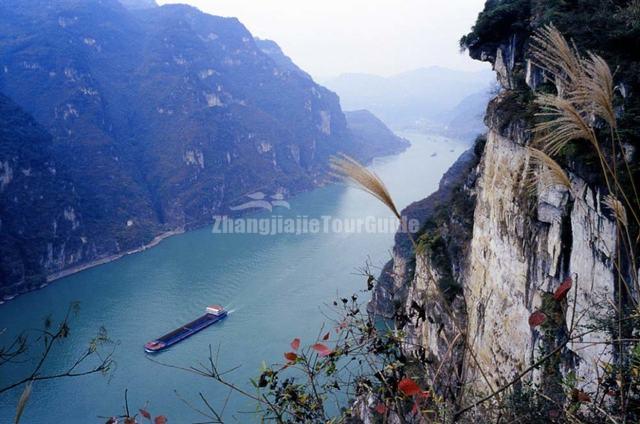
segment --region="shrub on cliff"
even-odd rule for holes
[[[531,12],[530,0],[488,0],[483,11],[479,15],[477,20],[470,33],[462,37],[460,41],[460,48],[467,49],[479,43],[484,43],[499,42],[508,36],[528,29]]]

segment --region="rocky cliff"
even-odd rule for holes
[[[24,287],[36,288],[45,283],[41,275],[31,272],[36,269],[49,273],[57,270],[52,265],[59,259],[58,255],[67,257],[71,261],[81,256],[87,240],[83,236],[85,229],[79,217],[80,204],[77,193],[63,162],[56,156],[52,138],[45,129],[7,97],[0,95],[0,160],[0,254],[0,274],[4,293],[15,293]]]
[[[596,330],[563,346],[567,333],[574,325],[594,329],[598,306],[614,302],[616,291],[615,259],[618,243],[615,219],[603,203],[605,190],[590,166],[574,158],[565,164],[571,183],[571,197],[568,188],[538,183],[536,196],[526,188],[533,117],[531,104],[532,92],[546,81],[544,73],[531,64],[529,50],[530,32],[552,19],[579,45],[593,49],[615,63],[638,64],[638,52],[625,52],[604,35],[597,40],[585,33],[585,25],[612,21],[611,11],[597,11],[597,2],[584,2],[587,7],[568,17],[572,6],[533,1],[488,1],[473,31],[461,41],[474,58],[492,63],[502,90],[490,103],[485,120],[489,130],[485,140],[477,144],[475,157],[463,159],[446,175],[438,193],[409,207],[403,214],[417,216],[425,223],[415,249],[401,233],[396,238],[393,260],[384,268],[369,310],[394,318],[406,334],[405,349],[421,354],[430,385],[458,408],[503,386],[558,346],[558,358],[526,375],[521,383],[539,384],[545,394],[564,403],[562,381],[569,376],[579,389],[591,390],[614,355],[610,344],[598,344],[608,335]],[[561,308],[551,301],[553,292],[570,276],[574,285],[566,307]],[[637,91],[640,87],[634,74],[622,73],[620,83]],[[535,311],[544,311],[548,321],[540,327],[528,321]],[[634,107],[630,102],[620,111],[623,121]],[[629,158],[635,164],[633,153]]]
[[[335,94],[321,86],[286,57],[275,43],[258,40],[236,19],[212,16],[185,5],[156,6],[154,1],[80,0],[0,0],[0,90],[40,125],[41,132],[51,135],[46,154],[63,166],[77,200],[72,216],[82,244],[63,241],[71,237],[53,214],[43,211],[21,235],[25,241],[51,232],[57,226],[58,243],[49,243],[49,252],[33,249],[31,259],[18,250],[0,258],[4,270],[0,275],[0,290],[4,299],[40,285],[68,271],[143,248],[161,236],[208,224],[215,214],[231,212],[229,208],[245,201],[244,195],[259,191],[288,194],[310,189],[324,182],[329,157],[341,151],[368,162],[374,155],[401,151],[406,145],[397,139],[373,142],[352,132]],[[15,193],[25,190],[20,180],[7,177],[21,173],[13,157],[3,155],[1,205],[17,210],[31,207]],[[14,152],[25,139],[13,138],[1,140]],[[50,184],[42,195],[56,198],[58,184]],[[18,135],[22,128],[10,129]]]

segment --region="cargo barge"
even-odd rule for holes
[[[202,316],[195,320],[155,340],[149,342],[145,344],[144,348],[147,353],[156,353],[164,350],[182,341],[196,333],[225,318],[228,312],[220,305],[213,305],[206,308],[206,313]]]

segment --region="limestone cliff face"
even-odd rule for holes
[[[536,310],[543,309],[544,298],[554,291],[566,277],[572,276],[577,291],[576,318],[583,326],[590,318],[587,312],[591,305],[613,298],[614,276],[612,257],[616,244],[615,224],[602,212],[602,199],[599,193],[588,187],[580,177],[572,175],[572,190],[578,197],[570,203],[567,191],[556,188],[541,190],[536,199],[528,199],[523,178],[527,164],[526,137],[523,132],[503,135],[493,127],[489,132],[486,146],[480,166],[473,230],[468,260],[469,265],[462,282],[467,309],[467,340],[477,356],[478,364],[469,364],[471,372],[476,379],[480,367],[486,373],[488,381],[479,380],[479,385],[486,390],[489,384],[500,385],[540,357],[547,342],[543,330],[529,327],[528,318]],[[578,349],[569,345],[563,370],[576,369],[579,375],[596,373],[595,360],[603,353],[597,348]],[[565,323],[552,338],[560,338],[572,325],[571,300]],[[591,341],[599,335],[590,335]]]
[[[404,213],[419,214],[423,222],[435,219],[434,225],[425,229],[415,250],[398,236],[393,260],[386,266],[370,307],[371,311],[395,317],[407,334],[406,349],[424,354],[427,373],[435,389],[455,403],[463,389],[468,403],[469,394],[488,393],[509,381],[564,340],[571,326],[587,327],[592,318],[591,306],[614,299],[614,256],[617,241],[614,221],[603,208],[601,193],[574,172],[569,171],[573,196],[564,188],[538,186],[538,195],[532,196],[526,185],[528,164],[527,145],[531,140],[526,117],[514,112],[519,107],[514,100],[519,74],[529,86],[536,86],[542,78],[525,59],[525,47],[517,38],[512,37],[483,51],[472,51],[473,57],[492,62],[503,91],[488,105],[486,122],[489,129],[485,143],[476,147],[477,159],[444,180],[457,180],[457,188],[444,198],[440,195],[424,200],[422,208],[411,207]],[[552,391],[558,377],[572,371],[589,381],[596,381],[597,362],[614,354],[601,345],[586,346],[583,341],[596,341],[605,335],[592,333],[562,349],[559,363],[528,375],[528,379],[545,383]],[[566,309],[549,311],[549,299],[554,291],[568,277],[574,278]],[[543,326],[532,328],[528,321],[533,311],[546,309],[549,319]],[[444,237],[445,248],[434,249],[434,228]],[[447,213],[434,218],[433,209],[445,208]],[[471,225],[455,226],[467,218]]]

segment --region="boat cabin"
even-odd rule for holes
[[[153,341],[152,341],[145,344],[145,350],[150,353],[151,353],[162,350],[166,345],[166,344],[157,340]]]
[[[215,316],[219,316],[220,315],[224,312],[224,308],[222,306],[218,305],[211,305],[206,308],[206,312]]]

